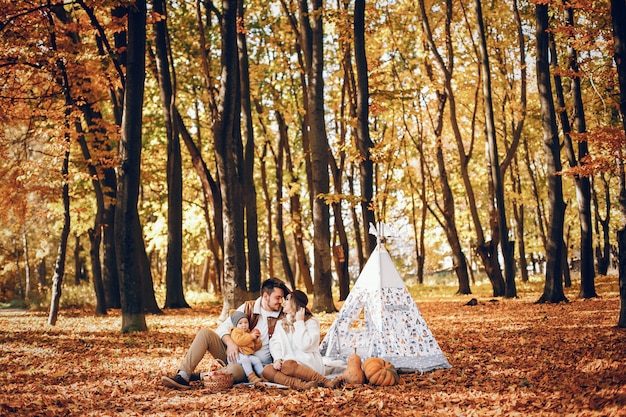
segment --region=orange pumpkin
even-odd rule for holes
[[[391,363],[380,358],[373,357],[365,360],[363,364],[363,370],[370,384],[381,386],[388,386],[398,384],[400,379],[396,369]]]
[[[350,384],[363,384],[365,381],[365,375],[361,367],[361,357],[357,355],[355,347],[354,354],[349,355],[347,359],[347,367],[341,376],[344,382]]]

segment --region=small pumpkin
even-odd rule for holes
[[[398,384],[400,379],[396,369],[391,363],[381,358],[373,357],[366,359],[363,363],[363,369],[366,377],[371,385],[388,386]]]
[[[365,375],[361,367],[362,361],[360,356],[356,352],[356,347],[354,353],[348,356],[347,361],[347,367],[345,371],[341,375],[343,381],[348,384],[363,384],[365,381]]]

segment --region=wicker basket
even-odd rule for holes
[[[203,376],[202,381],[203,385],[211,391],[216,392],[228,389],[233,386],[234,382],[233,375],[222,370],[226,366],[224,362],[218,359],[214,359],[209,366],[209,371]]]

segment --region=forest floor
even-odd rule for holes
[[[540,294],[524,294],[512,300],[479,297],[477,306],[465,305],[472,296],[440,298],[417,298],[418,308],[453,368],[422,374],[403,374],[403,384],[389,387],[353,386],[336,389],[320,388],[302,391],[244,386],[236,386],[224,392],[212,393],[196,381],[190,391],[175,391],[161,385],[161,375],[173,374],[198,329],[204,326],[214,328],[218,322],[220,306],[165,311],[164,315],[147,316],[149,332],[122,335],[120,311],[111,311],[106,317],[95,317],[90,309],[62,309],[55,327],[47,325],[47,312],[10,309],[0,310],[0,415],[39,416],[94,416],[113,415],[136,416],[339,416],[626,416],[626,330],[616,328],[619,311],[619,299],[616,287],[617,278],[613,275],[609,292],[598,283],[600,298],[585,300],[577,298],[577,288],[568,289],[569,304],[534,304]],[[321,314],[322,333],[328,330],[336,314]],[[208,366],[208,353],[199,367]]]

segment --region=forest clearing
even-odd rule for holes
[[[565,290],[570,303],[536,304],[540,293],[524,292],[515,300],[479,295],[451,296],[429,295],[428,287],[421,287],[414,297],[423,316],[453,368],[422,374],[402,374],[402,384],[388,387],[347,386],[334,390],[323,388],[301,391],[244,386],[236,386],[224,392],[213,393],[198,383],[189,391],[170,390],[161,385],[161,375],[173,372],[199,328],[217,326],[221,305],[166,311],[164,315],[147,316],[149,331],[144,333],[120,334],[120,310],[111,311],[106,317],[94,317],[92,309],[62,309],[56,327],[46,325],[47,312],[0,308],[0,414],[27,416],[91,416],[114,415],[137,416],[327,416],[340,415],[363,416],[626,416],[625,330],[616,327],[619,310],[617,276],[597,277],[598,299],[578,299],[576,284]],[[323,332],[327,331],[336,314],[319,314]],[[465,305],[473,297],[478,300],[478,306]],[[211,358],[207,355],[199,367],[206,366]]]

